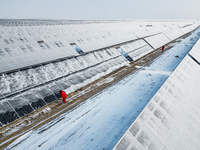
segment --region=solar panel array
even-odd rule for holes
[[[171,40],[163,34],[161,34],[163,33],[152,36],[144,38],[147,43],[148,43],[155,49],[159,48],[161,45],[165,45],[165,44],[170,42]]]
[[[200,83],[200,68],[199,64],[195,61],[188,55],[187,55],[176,69],[170,76],[137,118],[121,139],[115,147],[114,150],[127,150],[131,149],[142,150],[158,150],[163,149],[167,150],[188,149],[195,150],[200,149],[200,110],[199,112],[200,104],[200,95],[199,91]],[[199,55],[200,49],[200,39],[190,52],[196,59]]]
[[[68,93],[72,92],[129,63],[127,59],[120,54],[115,47],[116,44],[123,49],[133,60],[140,58],[148,53],[153,51],[152,45],[158,42],[156,47],[160,47],[172,40],[166,40],[164,33],[165,29],[169,33],[182,30],[177,23],[165,23],[169,25],[156,22],[149,25],[145,22],[120,21],[118,22],[77,22],[73,24],[63,21],[15,21],[4,21],[0,20],[0,25],[2,25],[0,29],[0,96],[0,126],[3,126],[41,107],[61,97],[59,90],[64,90]],[[186,26],[189,23],[182,23],[191,31],[198,26],[196,23]],[[81,48],[84,53],[80,53],[75,50],[74,45]],[[148,44],[143,38],[150,39]],[[177,39],[180,35],[176,34]],[[156,41],[160,38],[163,40]],[[171,32],[168,31],[170,27]]]
[[[7,73],[1,74],[0,79],[0,88],[1,92],[0,99],[0,106],[1,110],[0,119],[1,124],[4,125],[13,121],[17,118],[21,117],[61,97],[59,91],[64,88],[67,93],[70,93],[99,78],[106,74],[107,74],[125,65],[128,61],[117,51],[113,48],[110,48],[99,51],[93,52],[73,58],[63,60],[52,63],[49,63],[45,65],[41,65],[24,69],[20,69],[16,72]]]
[[[1,35],[0,38],[0,72],[4,72],[24,67],[58,59],[66,57],[76,56],[79,55],[76,51],[69,43],[76,43],[84,52],[88,52],[99,49],[140,38],[157,34],[167,31],[167,33],[174,33],[181,30],[183,34],[190,31],[194,29],[199,25],[196,24],[184,23],[171,23],[167,26],[162,24],[158,22],[154,23],[149,27],[146,22],[142,23],[136,22],[108,22],[84,24],[65,24],[62,22],[57,21],[58,24],[52,25],[50,24],[54,21],[51,21],[48,26],[48,22],[44,25],[31,26],[26,26],[26,21],[19,21],[19,26],[1,26],[0,31]],[[180,36],[180,34],[177,34],[176,38]],[[32,23],[29,20],[29,25]],[[2,19],[0,22],[4,22]],[[45,23],[45,21],[41,21],[41,22]],[[168,29],[170,28],[171,32]],[[179,27],[181,26],[185,28]]]
[[[200,40],[197,41],[197,42],[189,53],[199,64],[200,62],[200,50],[199,52],[200,45]]]
[[[149,53],[153,51],[154,49],[142,39],[140,40],[136,40],[138,41],[131,42],[124,44],[123,43],[120,47],[134,60],[136,60]]]

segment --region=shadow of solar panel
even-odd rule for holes
[[[47,86],[43,84],[44,85],[39,86],[36,88],[35,89],[40,95],[44,100],[46,103],[49,103],[57,99],[57,98],[53,93]]]
[[[5,125],[12,122],[13,121],[19,118],[15,111],[11,108],[9,104],[5,99],[1,99],[0,102],[0,122],[4,125]]]
[[[18,95],[13,97],[9,97],[4,100],[7,100],[9,102],[12,107],[13,107],[20,117],[24,116],[28,114],[33,111],[33,109],[27,102],[25,98],[21,96],[22,95],[18,93]]]
[[[35,90],[36,89],[31,89],[31,90],[23,92],[21,95],[25,98],[26,98],[26,99],[28,102],[35,110],[40,108],[46,104],[42,98],[40,96]]]

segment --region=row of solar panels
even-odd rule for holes
[[[93,66],[104,61],[106,61],[120,55],[120,53],[113,47],[85,55],[81,55],[76,57],[68,58],[61,60],[44,64],[42,64],[38,66],[34,66],[23,69],[17,70],[13,72],[9,73],[5,73],[1,75],[0,82],[1,83],[0,87],[1,91],[0,95],[4,96],[11,95],[17,91],[23,89],[29,88],[29,87],[38,85],[38,84],[47,82],[51,80],[56,79],[69,74],[82,70],[91,66]],[[157,48],[165,44],[170,42],[170,40],[163,34],[159,34],[154,36],[145,38],[143,41],[143,39],[123,44],[120,46],[124,52],[128,54],[134,61],[142,56],[143,56]],[[90,57],[89,59],[86,57]],[[10,85],[14,85],[13,87]],[[150,45],[146,44],[149,43]]]
[[[0,29],[1,33],[0,41],[0,45],[11,46],[15,46],[17,45],[22,46],[26,44],[28,41],[29,45],[31,43],[36,44],[37,41],[42,41],[42,40],[47,43],[52,42],[60,41],[66,43],[64,42],[72,43],[70,42],[75,42],[76,40],[80,43],[95,43],[95,41],[102,40],[106,39],[107,41],[111,40],[112,41],[121,38],[120,44],[121,43],[125,40],[126,41],[127,41],[143,37],[148,36],[162,32],[174,33],[174,31],[179,30],[180,30],[184,33],[185,32],[189,32],[186,30],[191,30],[198,26],[199,25],[195,24],[182,28],[177,27],[173,29],[171,29],[169,25],[168,27],[163,26],[156,28],[158,27],[136,27],[132,24],[126,24],[126,26],[123,24],[118,24],[115,23],[111,24],[99,24],[101,25],[98,29],[98,24],[96,25],[83,25],[75,26],[77,25],[54,26],[50,26],[44,27],[46,26],[39,27],[41,26],[31,27],[3,27]],[[95,27],[97,28],[93,28],[93,26]]]
[[[112,49],[108,49],[90,53],[74,58],[68,59],[34,67],[29,68],[15,72],[8,73],[0,75],[0,88],[1,92],[0,105],[0,124],[4,125],[13,121],[18,118],[23,116],[61,97],[59,91],[64,89],[68,93],[72,92],[95,80],[112,71],[124,65],[127,61],[116,49],[110,48]]]
[[[115,22],[120,22],[118,21],[109,21],[105,20],[105,21],[100,20],[102,21],[94,20],[80,20],[82,21],[76,20],[46,20],[30,19],[0,19],[0,25],[5,26],[43,26],[54,25],[58,25],[75,24],[86,24],[97,23],[108,22],[106,23]]]
[[[186,57],[182,61],[179,65],[163,85],[154,96],[145,108],[120,140],[115,147],[114,150],[142,149],[152,149],[156,150],[163,149],[200,149],[200,129],[199,131],[200,123],[200,95],[199,91],[200,83],[200,42],[200,38]]]
[[[125,65],[129,61],[120,54],[114,46],[113,47],[97,51],[95,51],[74,57],[67,58],[60,60],[43,64],[32,66],[22,69],[18,69],[14,71],[1,74],[0,77],[0,126],[5,125],[13,121],[18,118],[23,116],[51,102],[60,97],[59,90],[64,89],[68,94],[74,91],[119,68]],[[123,50],[134,60],[135,60],[143,56],[157,48],[171,41],[166,35],[161,33],[153,36],[119,45],[118,46]],[[179,35],[178,33],[176,39]]]
[[[5,38],[5,41],[0,41],[0,45],[7,43],[13,43],[18,42],[18,39],[22,42],[26,42],[26,40],[29,40],[30,42],[34,42],[35,38],[41,38],[46,40],[56,38],[63,37],[63,36],[68,40],[80,39],[81,40],[85,38],[101,38],[101,36],[120,36],[129,34],[138,36],[138,37],[151,35],[154,34],[167,31],[169,32],[178,29],[184,30],[188,29],[192,29],[194,25],[196,27],[200,24],[194,23],[187,25],[189,26],[180,27],[180,23],[170,24],[164,23],[164,24],[156,22],[152,22],[150,27],[142,25],[142,26],[134,22],[122,22],[120,23],[100,23],[94,24],[66,25],[44,26],[34,26],[28,27],[30,26],[18,27],[10,27],[2,26],[0,31],[1,35],[1,38]],[[147,24],[146,21],[145,24]]]
[[[20,69],[14,72],[6,73],[0,75],[0,88],[1,92],[0,97],[0,122],[1,126],[9,123],[20,117],[21,117],[61,97],[60,96],[59,91],[64,88],[67,93],[70,93],[84,86],[109,73],[129,63],[127,59],[121,55],[119,51],[113,47],[111,48],[105,49],[70,58],[37,66],[24,69]],[[120,47],[135,60],[154,50],[154,49],[143,40],[139,40],[120,45]]]
[[[198,24],[192,24],[183,28],[182,28],[177,25],[181,23],[173,24],[172,23],[167,26],[160,23],[154,23],[153,27],[136,27],[133,22],[123,22],[118,23],[106,23],[88,24],[74,25],[36,26],[8,27],[4,26],[0,28],[0,65],[0,72],[4,72],[33,65],[42,63],[62,58],[74,56],[78,56],[80,54],[69,44],[75,43],[81,48],[83,52],[89,52],[121,43],[157,34],[162,33],[172,40],[196,28]]]
[[[117,20],[119,21],[113,20],[80,20],[82,21],[76,20],[37,20],[31,19],[33,20],[27,19],[22,19],[24,20],[17,19],[11,20],[13,19],[0,19],[0,25],[3,26],[41,26],[61,25],[68,25],[72,24],[72,25],[76,24],[80,25],[85,24],[90,24],[107,23],[117,23],[122,22],[122,23],[126,22],[128,23],[133,22],[135,26],[136,25],[143,26],[147,26],[151,27],[153,22],[160,22],[160,24],[169,26],[169,24],[174,26],[178,26],[177,25],[182,28],[183,27],[190,25],[190,22],[192,22],[192,20],[176,20],[176,22],[173,20],[162,20],[158,21],[140,20],[132,20],[134,21],[129,20],[125,21],[124,19],[123,21]],[[197,22],[197,20],[193,20],[196,22]]]

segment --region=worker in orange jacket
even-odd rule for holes
[[[67,96],[67,95],[65,91],[60,90],[61,96],[62,94],[63,102],[66,103],[68,102],[66,102]]]

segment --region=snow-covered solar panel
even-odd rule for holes
[[[0,84],[1,82],[0,86],[1,94],[3,94],[5,96],[10,95],[19,91],[20,90],[27,88],[31,86],[30,82],[27,81],[25,76],[22,76],[24,75],[20,73],[22,72],[13,72],[15,73],[10,73],[1,75],[0,78]]]
[[[75,42],[84,52],[88,52],[99,49],[104,48],[121,43],[148,36],[159,33],[166,30],[170,25],[170,28],[175,29],[175,27],[179,27],[183,34],[197,27],[197,25],[193,23],[183,22],[173,22],[175,23],[167,22],[164,23],[160,22],[137,22],[127,21],[109,22],[90,23],[88,20],[88,23],[78,24],[76,21],[75,24],[70,23],[70,21],[42,21],[44,22],[36,21],[22,21],[19,20],[15,21],[3,21],[2,26],[0,30],[1,35],[0,38],[0,57],[4,57],[0,60],[2,65],[0,67],[0,72],[4,72],[24,67],[42,63],[58,59],[65,57],[75,56],[79,55],[72,47],[70,44]],[[171,37],[173,40],[175,38],[173,34],[173,38]],[[16,26],[20,24],[22,26]]]
[[[170,29],[168,30],[163,31],[163,34],[167,36],[170,40],[175,40],[177,38],[182,36],[183,34],[183,32],[179,29],[173,29],[175,30]]]
[[[59,91],[60,89],[65,90],[68,94],[121,67],[130,62],[119,53],[115,47],[117,45],[122,47],[127,54],[135,60],[154,50],[145,41],[136,39],[151,36],[147,38],[152,46],[162,46],[162,44],[166,44],[166,40],[161,33],[166,33],[163,31],[169,31],[169,27],[172,31],[179,30],[183,34],[187,31],[192,30],[194,26],[185,26],[189,24],[187,23],[180,25],[177,23],[148,22],[116,21],[104,21],[100,22],[86,21],[82,23],[79,21],[72,23],[65,21],[5,21],[3,24],[0,20],[1,29],[0,27],[0,89],[0,126],[3,126],[61,97]],[[74,49],[73,44],[79,45],[83,52],[81,55]],[[184,32],[179,29],[183,27],[188,29]],[[174,39],[178,33],[174,34],[170,33]]]
[[[23,26],[25,27],[3,27],[3,29],[2,29],[5,36],[1,38],[0,45],[2,47],[0,50],[1,64],[6,64],[0,66],[0,72],[4,72],[37,64],[62,58],[67,57],[73,56],[78,54],[70,45],[67,41],[63,40],[64,38],[65,37],[60,37],[56,31],[56,27],[54,27],[54,32],[49,34],[51,36],[48,36],[48,30],[53,29],[48,27],[29,27]]]
[[[170,39],[163,34],[156,34],[158,35],[154,35],[149,37],[143,38],[155,49],[156,49],[170,42]]]
[[[149,45],[143,40],[142,39],[138,40],[124,44],[123,43],[120,47],[127,53],[128,53],[135,50],[145,46],[145,45]]]
[[[141,113],[134,122],[117,144],[114,149],[115,150],[142,149],[141,150],[151,149],[153,150],[168,149],[200,149],[199,140],[199,118],[200,110],[199,112],[200,102],[200,95],[198,91],[198,87],[200,86],[200,66],[191,58],[187,55],[176,69],[170,76]]]
[[[192,57],[198,61],[199,64],[200,62],[200,39],[199,39],[194,46],[190,51],[189,53]]]
[[[135,35],[139,38],[146,37],[144,36],[149,36],[150,35],[147,30],[146,31],[144,27],[142,28],[135,28],[133,32],[134,32]]]
[[[110,48],[96,51],[75,57],[39,65],[27,68],[21,69],[11,72],[0,74],[0,91],[1,89],[0,99],[1,103],[6,103],[7,108],[2,108],[0,119],[1,125],[5,125],[13,121],[18,118],[23,116],[61,97],[59,92],[61,89],[67,91],[65,92],[70,93],[84,86],[117,69],[123,66],[129,62],[114,48]],[[10,114],[11,118],[4,121],[4,117]]]
[[[134,60],[136,60],[153,51],[154,49],[150,46],[142,39],[141,40],[137,40],[129,43],[123,44],[120,46],[122,49],[123,50]]]
[[[180,27],[180,30],[185,33],[187,33],[195,29],[196,27],[196,26],[190,23],[188,24],[189,23],[185,24],[184,25]]]
[[[148,24],[146,30],[147,31],[149,35],[159,34],[160,32],[160,28],[158,28],[160,27],[156,28],[152,26],[153,27],[148,27]]]
[[[89,52],[95,50],[100,49],[114,45],[125,42],[130,41],[138,38],[132,33],[130,34],[125,34],[110,36],[98,36],[91,38],[79,39],[75,40],[75,42],[83,51],[84,52]]]
[[[136,60],[146,55],[154,50],[153,48],[148,45],[146,45],[144,46],[139,48],[134,51],[129,52],[128,55],[134,60]]]
[[[41,84],[48,82],[66,75],[70,73],[77,72],[80,74],[78,71],[105,61],[112,60],[114,56],[115,57],[119,57],[120,54],[118,53],[116,49],[112,48],[108,49],[105,49],[101,51],[97,51],[86,55],[80,56],[76,58],[67,59],[62,61],[58,61],[54,63],[49,63],[45,65],[41,65],[9,73],[1,74],[0,79],[1,84],[0,86],[1,92],[4,96],[8,96],[25,90],[39,85],[42,87],[44,86]],[[83,75],[83,79],[79,80],[79,81],[72,77],[73,78],[66,77],[68,81],[68,87],[72,87],[77,84],[83,82],[81,81],[87,79],[87,75],[85,78]],[[94,71],[93,72],[93,76],[104,71],[108,69],[105,65]],[[54,91],[53,89],[57,89],[57,91],[52,93],[54,93],[54,95],[58,95],[58,89],[62,89],[63,87],[58,85],[54,86],[54,88],[50,88],[51,86],[49,88],[53,90],[50,91]],[[69,90],[74,92],[74,89]],[[120,62],[122,66],[123,63]],[[65,87],[64,87],[65,90],[67,88]]]

